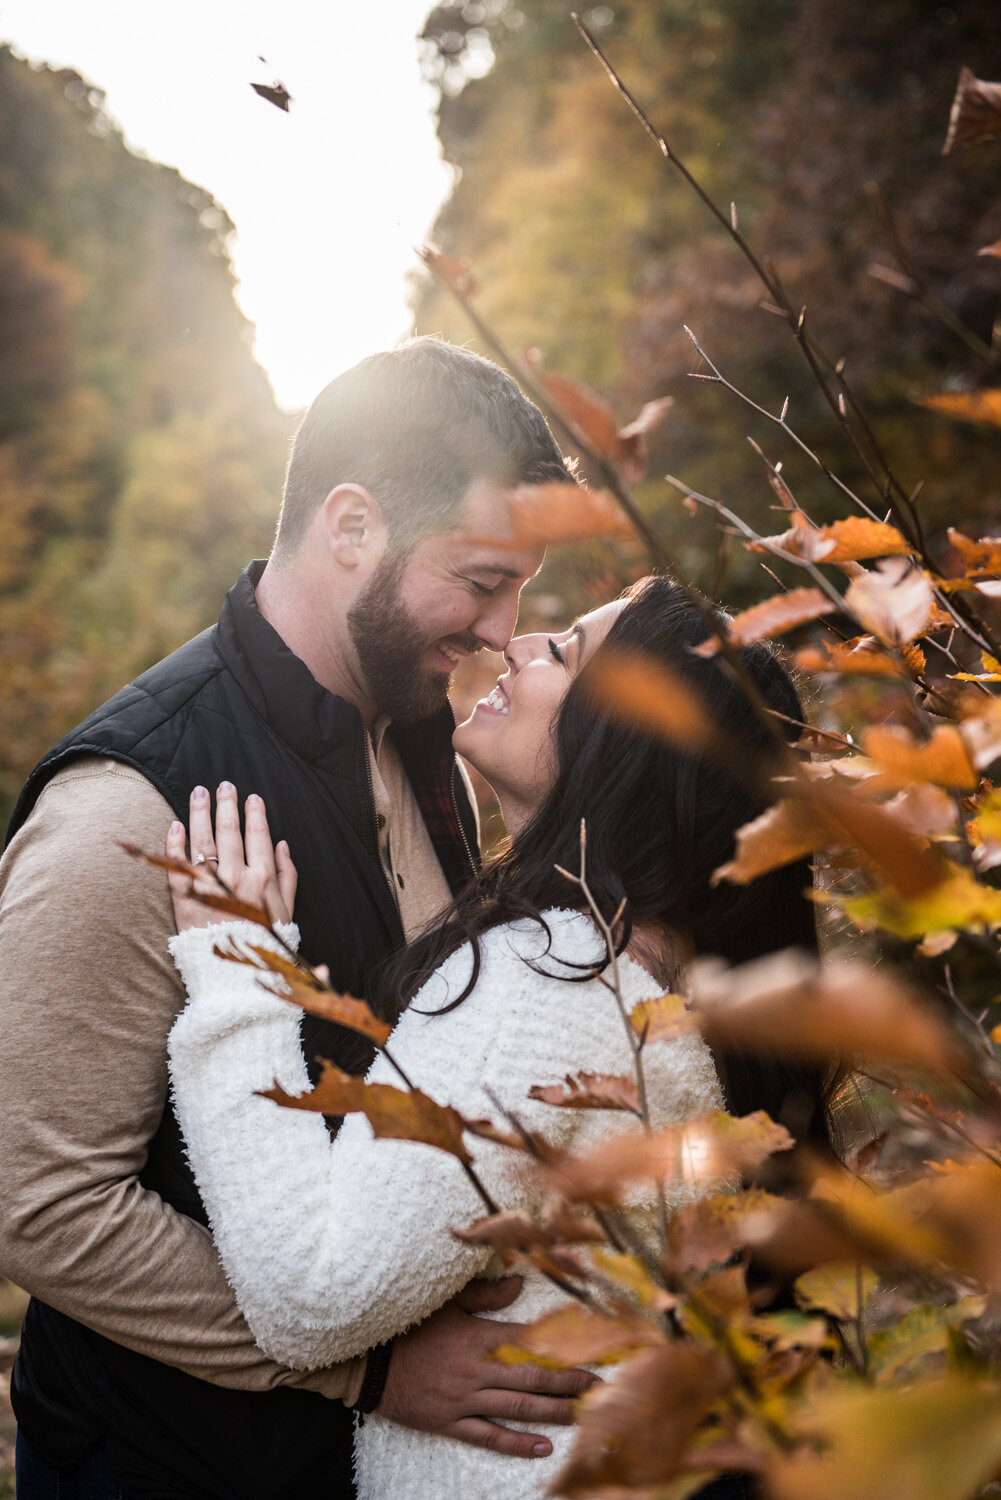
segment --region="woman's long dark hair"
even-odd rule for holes
[[[810,862],[799,861],[744,885],[711,882],[712,873],[733,855],[736,829],[760,814],[767,802],[748,775],[733,776],[722,758],[686,750],[622,721],[596,701],[585,670],[573,680],[554,721],[557,776],[542,806],[496,858],[491,859],[436,925],[387,962],[376,979],[372,1002],[394,1019],[441,963],[465,942],[473,948],[471,980],[453,1006],[468,997],[479,975],[481,935],[501,923],[539,915],[549,908],[581,905],[579,893],[555,867],[578,870],[580,823],[586,819],[588,885],[609,922],[625,897],[627,905],[616,935],[619,951],[627,947],[634,922],[648,918],[690,934],[696,956],[713,955],[735,965],[789,947],[817,951]],[[651,576],[632,587],[600,650],[643,654],[679,673],[697,694],[710,721],[743,759],[742,771],[767,764],[770,739],[731,669],[717,658],[701,658],[691,652],[708,634],[705,622],[675,583]],[[828,1083],[821,1071],[749,1053],[718,1050],[716,1056],[728,1109],[737,1115],[763,1107],[802,1140],[826,1143]],[[802,720],[802,709],[789,675],[768,647],[755,645],[741,649],[742,663],[766,705],[791,719]]]

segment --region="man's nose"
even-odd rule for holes
[[[509,596],[498,593],[492,597],[487,608],[483,610],[474,623],[472,629],[478,640],[490,649],[501,652],[505,651],[513,635],[518,615],[518,597],[516,593]]]

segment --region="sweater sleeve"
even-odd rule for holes
[[[344,1359],[399,1332],[439,1307],[489,1264],[490,1251],[460,1243],[450,1232],[486,1212],[455,1157],[417,1142],[374,1138],[365,1117],[351,1114],[332,1143],[318,1114],[279,1107],[254,1093],[278,1082],[293,1095],[308,1089],[296,1009],[265,992],[249,969],[212,957],[210,934],[220,928],[184,933],[172,946],[191,998],[170,1039],[170,1062],[178,1113],[224,1266],[253,1334],[270,1357],[302,1369]],[[453,954],[401,1019],[390,1048],[418,1087],[470,1115],[495,1114],[490,1095],[517,1111],[524,1124],[566,1147],[580,1124],[577,1112],[554,1109],[527,1098],[530,1083],[556,1081],[570,1067],[616,1066],[625,1058],[611,999],[598,984],[575,985],[536,973],[498,928],[484,943],[483,966],[474,994],[452,1012],[432,1015],[466,978],[468,953]],[[488,1142],[475,1142],[476,1170],[490,1194],[506,1208],[531,1206],[533,1189],[517,1154]],[[398,1082],[382,1056],[370,1070],[369,1081]],[[605,1130],[634,1129],[625,1118],[606,1117]]]

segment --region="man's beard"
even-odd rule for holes
[[[409,723],[430,716],[444,706],[451,680],[445,673],[430,670],[422,663],[426,653],[438,641],[426,638],[400,596],[399,585],[408,558],[387,556],[381,561],[368,586],[348,613],[347,624],[369,695],[379,710],[395,721]],[[463,650],[476,650],[479,644],[462,642]]]

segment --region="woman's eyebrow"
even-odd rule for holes
[[[578,621],[573,626],[571,632],[571,638],[576,638],[580,651],[584,648],[586,639],[585,632],[583,625]]]

